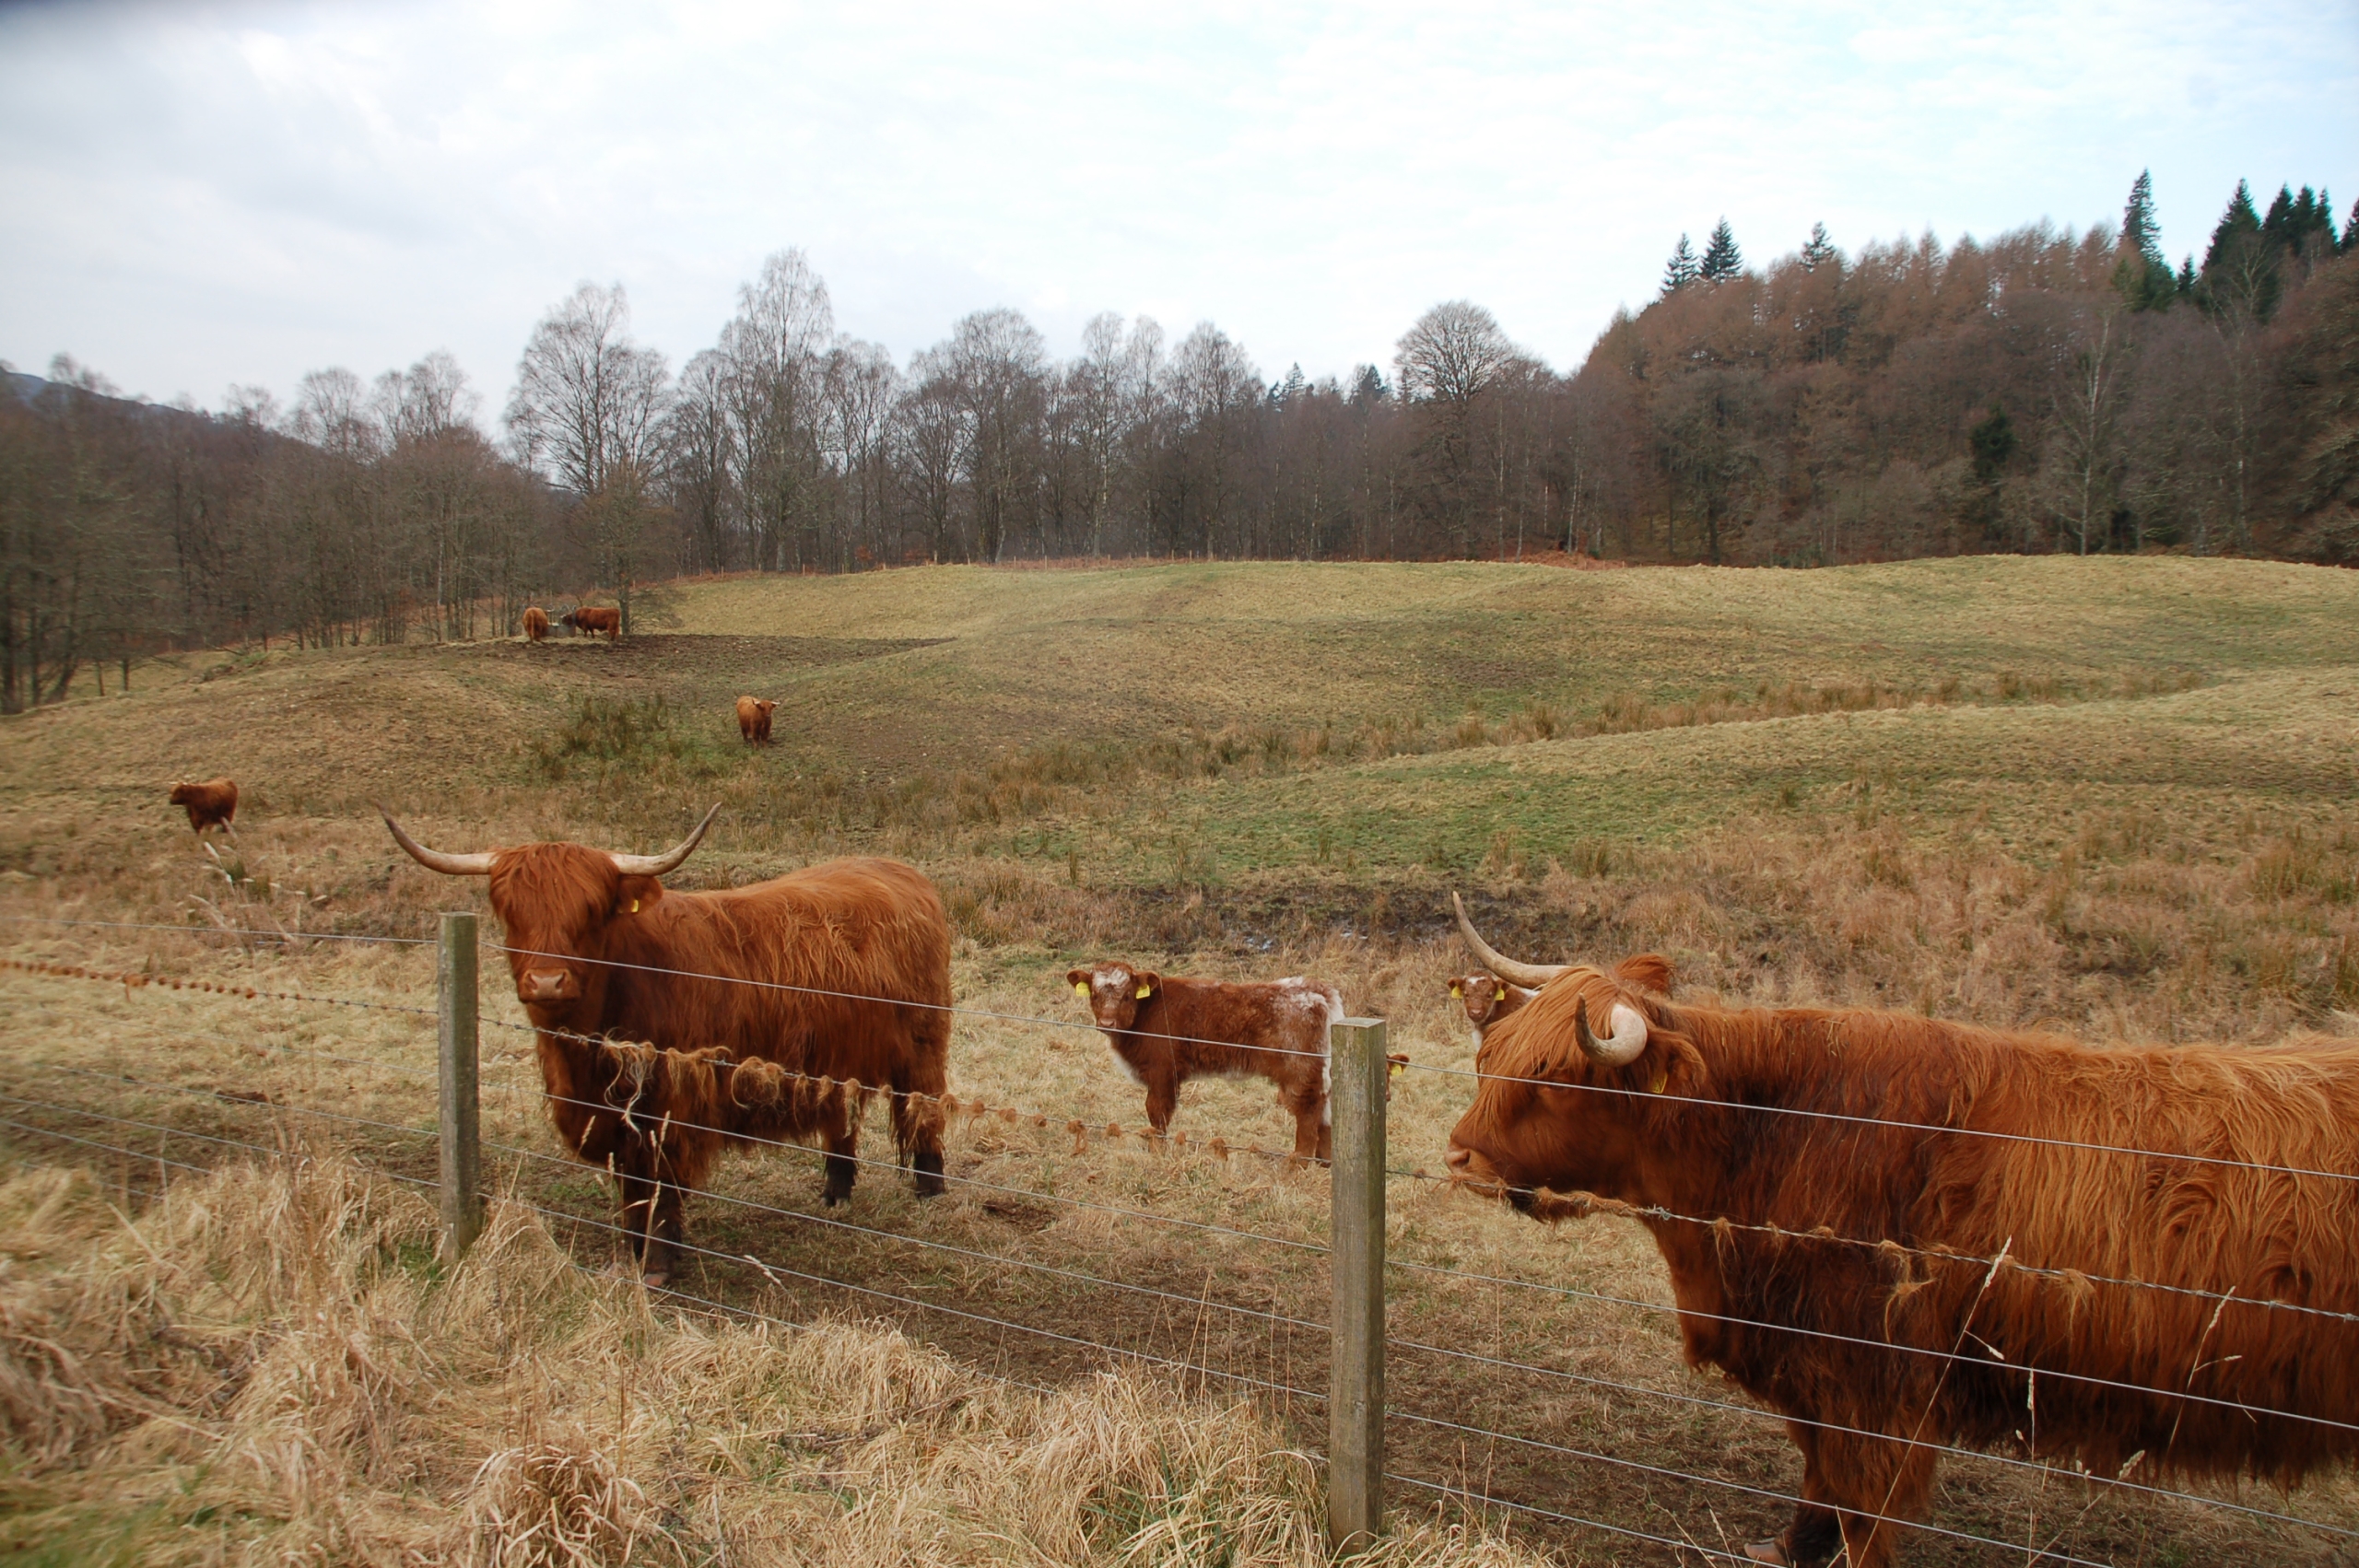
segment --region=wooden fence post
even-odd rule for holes
[[[470,912],[441,915],[439,953],[439,1106],[440,1204],[443,1258],[453,1263],[464,1254],[482,1228],[483,1208],[480,1190],[477,915]]]
[[[1330,1026],[1331,1114],[1332,1122],[1331,1432],[1329,1448],[1329,1524],[1332,1550],[1339,1558],[1363,1551],[1381,1534],[1384,1398],[1385,1122],[1388,1069],[1385,1022],[1380,1019],[1344,1019]]]

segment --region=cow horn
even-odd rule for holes
[[[441,873],[456,875],[489,875],[495,857],[492,853],[452,854],[428,848],[412,838],[381,802],[376,804],[396,843],[422,865]]]
[[[1590,1030],[1586,1003],[1576,1008],[1577,1038],[1585,1055],[1604,1066],[1621,1066],[1637,1059],[1646,1048],[1649,1029],[1645,1015],[1626,1003],[1616,1000],[1610,1009],[1612,1033],[1602,1042]]]
[[[1452,899],[1458,926],[1463,939],[1477,959],[1497,977],[1528,989],[1538,989],[1573,965],[1545,966],[1523,964],[1506,958],[1488,946],[1473,930],[1459,895],[1453,891]]]
[[[696,848],[721,809],[721,803],[716,802],[705,817],[687,837],[673,848],[660,855],[648,856],[610,853],[610,858],[622,874],[655,877],[665,875],[679,866]]]

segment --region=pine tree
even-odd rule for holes
[[[2120,258],[2114,274],[2115,287],[2134,310],[2167,308],[2177,297],[2175,279],[2159,246],[2159,229],[2154,215],[2151,172],[2145,170],[2134,181],[2125,206],[2119,242]]]
[[[1823,222],[1815,222],[1806,243],[1800,253],[1801,263],[1806,272],[1814,272],[1822,265],[1840,262],[1840,252],[1832,243]]]
[[[2259,235],[2261,226],[2260,219],[2252,201],[2248,182],[2240,180],[2235,193],[2208,246],[2201,271],[2207,277],[2216,272],[2232,247],[2241,239]]]
[[[1698,275],[1698,267],[1688,236],[1683,233],[1667,264],[1661,289],[1662,295],[1667,296],[1696,281]]]
[[[1743,270],[1742,256],[1727,219],[1723,216],[1713,230],[1697,271],[1702,281],[1717,284],[1729,281],[1740,275]]]
[[[2350,217],[2342,233],[2338,248],[2340,252],[2347,253],[2359,249],[2359,201],[2354,201]]]

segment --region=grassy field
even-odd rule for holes
[[[1804,573],[1440,566],[1176,565],[1083,572],[925,568],[839,579],[747,579],[684,585],[665,626],[627,640],[201,655],[136,670],[131,695],[85,698],[0,724],[0,952],[416,1005],[432,989],[425,951],[41,925],[41,916],[217,929],[424,934],[432,910],[481,900],[397,856],[366,806],[383,798],[446,848],[550,837],[659,848],[716,798],[728,809],[679,884],[730,884],[854,849],[909,856],[940,883],[959,930],[955,978],[961,1003],[1039,1023],[962,1019],[952,1060],[959,1093],[1050,1117],[1050,1128],[965,1118],[951,1169],[980,1183],[930,1206],[872,1173],[851,1212],[856,1224],[1154,1288],[1128,1294],[819,1224],[810,1160],[738,1160],[690,1215],[700,1246],[1301,1387],[1324,1387],[1320,1335],[1222,1311],[1217,1302],[1318,1318],[1325,1285],[1317,1256],[1126,1216],[1137,1210],[1312,1244],[1324,1239],[1324,1185],[1254,1159],[1148,1152],[1129,1137],[1074,1147],[1064,1120],[1136,1125],[1139,1102],[1060,983],[1068,964],[1120,952],[1176,973],[1326,975],[1425,1067],[1472,1064],[1441,982],[1465,962],[1444,929],[1448,890],[1463,887],[1509,949],[1538,959],[1664,951],[1691,994],[1870,1002],[1995,1023],[2048,1022],[2095,1038],[2274,1040],[2297,1028],[2359,1029],[2359,575],[2261,563],[1990,558]],[[308,1105],[387,1123],[345,1141],[390,1170],[430,1171],[430,1038],[415,1017],[0,975],[25,1097],[105,1109],[146,1148],[196,1159],[199,1133],[261,1141],[301,1133]],[[1774,1422],[1400,1352],[1396,1405],[1784,1492],[1799,1468]],[[1618,1220],[1543,1231],[1421,1183],[1465,1096],[1462,1080],[1422,1071],[1401,1081],[1392,1109],[1396,1257],[1651,1304],[1668,1297],[1650,1243]],[[2336,1562],[2329,1540],[2182,1504],[2136,1504],[2007,1469],[1953,1463],[1936,1522],[2123,1562]],[[1405,1271],[1393,1281],[1396,1334],[1702,1400],[1733,1396],[1681,1367],[1666,1316]],[[1415,1470],[1711,1546],[1768,1533],[1782,1510],[1755,1497],[1405,1428],[1394,1441]],[[1097,1353],[710,1258],[688,1289],[793,1316],[880,1313],[975,1367],[1062,1386],[1103,1364]],[[606,1202],[592,1172],[556,1162],[516,1036],[498,1032],[486,1124],[518,1200],[593,1215]],[[107,1507],[22,1458],[0,1481],[0,1526],[30,1552],[88,1539]],[[170,778],[219,773],[245,785],[237,844],[200,850],[161,799]],[[1178,1126],[1275,1147],[1286,1127],[1263,1091],[1191,1084]],[[1660,1561],[1605,1534],[1511,1530],[1585,1562]],[[152,1560],[221,1561],[195,1543],[168,1499],[140,1539]],[[730,710],[740,691],[779,698],[775,747],[744,748]],[[2296,1498],[2315,1515],[2359,1524],[2359,1492],[2334,1481]],[[480,1463],[524,1430],[487,1418],[449,1439]],[[260,1550],[295,1517],[263,1497],[232,1545]],[[676,1512],[704,1494],[658,1464],[640,1480]],[[154,1170],[90,1161],[128,1209]],[[552,1221],[559,1245],[603,1264],[600,1235]],[[12,1153],[55,1162],[68,1146],[0,1129]],[[1280,1405],[1263,1417],[1317,1440],[1320,1411]],[[1984,1560],[1928,1538],[1910,1562]],[[1482,1537],[1428,1538],[1435,1552],[1494,1552]],[[11,1117],[93,1136],[89,1125],[19,1108]],[[502,986],[486,1015],[522,1020]]]

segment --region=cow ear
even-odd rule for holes
[[[1660,954],[1647,954],[1627,958],[1616,966],[1614,973],[1617,977],[1643,990],[1667,996],[1672,989],[1672,975],[1669,961]]]
[[[1137,1000],[1147,1000],[1161,985],[1159,974],[1152,972],[1139,972],[1134,974],[1134,995]]]
[[[643,913],[663,898],[664,891],[659,880],[651,877],[630,875],[621,878],[614,912],[618,917]]]
[[[1452,978],[1448,983],[1449,994],[1453,998],[1463,998],[1463,987],[1461,978]]]

